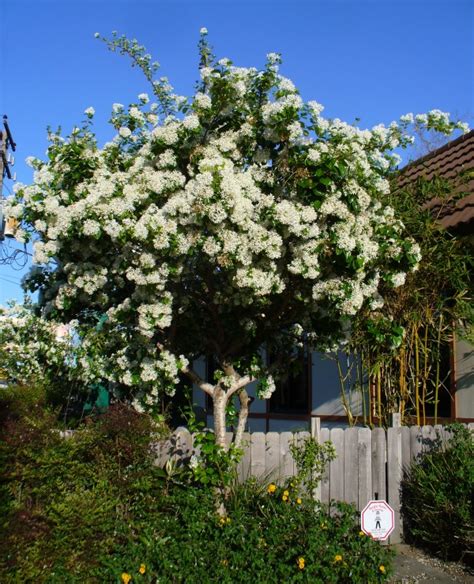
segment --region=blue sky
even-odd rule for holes
[[[369,127],[380,122],[388,123],[406,112],[420,113],[438,107],[474,124],[473,74],[474,46],[474,3],[470,0],[227,0],[213,1],[191,0],[60,0],[0,0],[0,114],[7,114],[17,146],[15,170],[19,181],[29,183],[32,172],[23,162],[30,154],[42,158],[47,147],[46,126],[61,127],[67,132],[82,119],[85,107],[92,106],[96,109],[95,126],[100,141],[105,142],[113,135],[106,122],[113,102],[128,103],[148,88],[140,73],[130,67],[126,59],[110,52],[94,36],[95,31],[107,36],[114,30],[138,39],[161,64],[160,74],[168,76],[179,94],[190,94],[197,76],[197,42],[200,28],[206,26],[217,57],[228,57],[240,66],[262,66],[267,52],[282,52],[284,61],[282,73],[293,80],[305,99],[314,99],[326,106],[325,115],[351,122],[360,117],[360,126]],[[22,273],[0,265],[0,304],[13,297],[21,298],[20,280]],[[4,196],[11,190],[13,182],[5,180]]]

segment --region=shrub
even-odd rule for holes
[[[39,415],[34,411],[39,412],[43,410],[46,404],[46,396],[44,388],[39,385],[9,385],[0,389],[0,432],[2,432],[2,428],[10,421],[18,420],[28,415],[33,416]]]
[[[132,582],[171,584],[183,582],[191,584],[211,583],[344,582],[350,583],[383,582],[390,573],[390,551],[359,532],[357,513],[351,506],[340,504],[322,507],[300,493],[298,480],[278,487],[253,479],[230,487],[224,517],[217,513],[214,489],[189,480],[186,471],[170,476],[152,464],[153,454],[150,445],[156,438],[156,428],[147,416],[139,415],[122,406],[116,406],[108,413],[84,425],[66,440],[53,430],[55,415],[43,410],[34,418],[23,418],[11,423],[0,444],[4,474],[0,487],[2,494],[1,505],[0,582],[7,584],[17,582],[80,583],[96,584],[124,582],[131,576]]]
[[[474,483],[474,442],[472,432],[465,427],[458,424],[449,427],[452,433],[451,439],[445,444],[438,438],[435,442],[433,449],[423,455],[411,465],[405,474],[402,484],[402,508],[405,536],[406,540],[446,559],[464,559],[472,564],[474,547],[474,507],[473,503]]]

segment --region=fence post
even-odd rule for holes
[[[312,438],[316,439],[318,443],[320,443],[321,427],[321,421],[319,417],[311,417],[311,434]]]
[[[321,421],[319,417],[311,417],[311,437],[316,440],[321,445],[321,427],[320,423]],[[317,486],[314,490],[312,496],[317,501],[321,501],[321,480]]]
[[[401,414],[399,413],[392,413],[392,427],[396,428],[401,427]]]

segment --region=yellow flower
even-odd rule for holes
[[[360,531],[359,534],[359,536],[363,537],[364,535],[365,537],[365,533],[362,531]]]
[[[287,501],[288,500],[288,496],[287,495],[283,495],[282,498],[283,501]]]
[[[296,501],[296,502],[298,505],[302,504],[302,500],[301,498],[297,498]]]
[[[383,574],[385,574],[386,570],[385,566],[384,565],[380,565],[379,568],[380,572]]]
[[[221,517],[219,521],[221,525],[224,525],[226,523],[226,519],[223,517]]]
[[[302,570],[305,568],[305,561],[304,557],[299,557],[297,560],[298,567],[301,571]]]
[[[334,557],[334,561],[335,563],[337,562],[341,562],[342,560],[342,556],[339,554],[338,554]]]
[[[121,578],[123,583],[125,584],[129,584],[130,580],[131,582],[132,576],[129,574],[124,572],[124,573],[121,574]]]
[[[228,561],[227,559],[223,559],[221,562],[222,565],[224,566],[228,566]]]
[[[277,488],[275,484],[273,484],[273,483],[269,485],[267,489],[268,493],[271,494],[275,492]]]
[[[284,496],[289,497],[289,491],[287,490],[286,489],[283,493]]]
[[[231,518],[229,517],[226,518],[226,522],[227,524],[231,523]]]
[[[145,564],[141,564],[138,571],[139,571],[139,573],[143,575],[144,573],[145,575],[146,570],[146,566]]]
[[[321,529],[325,530],[327,529],[327,525],[326,523],[322,523],[321,525]]]

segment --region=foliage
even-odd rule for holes
[[[34,239],[34,259],[39,265],[29,278],[28,289],[39,292],[42,314],[87,326],[81,338],[86,351],[98,358],[84,363],[100,379],[109,379],[130,389],[139,408],[154,409],[161,392],[173,393],[182,370],[214,400],[216,441],[225,448],[226,406],[237,394],[241,405],[235,443],[240,441],[250,402],[244,388],[254,380],[263,380],[258,395],[268,399],[275,386],[273,378],[292,355],[294,344],[304,341],[315,347],[335,346],[359,310],[374,308],[385,289],[400,285],[420,258],[419,249],[405,234],[391,207],[379,201],[390,191],[387,177],[398,161],[392,150],[411,143],[407,130],[413,122],[448,134],[460,126],[437,110],[366,130],[321,116],[323,107],[315,101],[304,103],[292,82],[279,73],[280,55],[270,53],[262,70],[235,67],[229,59],[215,59],[207,42],[207,30],[200,31],[200,77],[194,97],[177,96],[166,78],[154,79],[158,66],[138,43],[115,35],[108,48],[129,55],[152,85],[154,101],[144,92],[128,107],[114,103],[111,121],[116,133],[101,149],[92,130],[93,108],[85,110],[85,121],[66,138],[51,132],[46,161],[30,159],[35,172],[33,185],[19,185],[8,212],[22,222],[16,239]],[[192,361],[203,355],[214,356],[220,374],[209,384],[192,370]],[[260,350],[263,344],[281,360],[269,367]]]
[[[33,393],[44,393],[44,399],[54,406],[60,406],[69,413],[80,415],[85,401],[93,397],[94,391],[92,382],[95,378],[92,363],[97,363],[97,358],[93,356],[79,340],[73,322],[66,326],[57,321],[49,320],[35,314],[33,307],[29,302],[22,305],[13,303],[8,308],[0,307],[0,361],[7,383],[14,386],[9,395],[17,405],[25,404]]]
[[[64,438],[60,433],[54,412],[41,409],[20,419],[7,421],[2,429],[0,455],[3,472],[1,480],[2,528],[1,564],[3,572],[2,581],[14,581],[16,572],[22,582],[38,578],[54,565],[53,575],[57,582],[68,581],[68,571],[73,565],[78,574],[91,562],[91,549],[95,549],[95,557],[106,556],[112,544],[118,548],[130,537],[128,523],[130,517],[135,516],[135,529],[146,524],[146,508],[154,506],[154,495],[151,488],[157,469],[151,465],[150,440],[163,435],[164,429],[159,427],[147,416],[138,414],[128,407],[116,405],[96,421],[90,419],[69,438]]]
[[[189,462],[189,471],[192,481],[203,486],[210,486],[221,490],[225,493],[233,480],[235,480],[237,463],[243,455],[243,450],[232,443],[228,449],[224,448],[217,443],[215,433],[207,427],[204,422],[198,422],[192,409],[186,411],[187,428],[193,435],[193,446],[197,454],[193,454]]]
[[[474,548],[474,505],[472,496],[474,492],[474,438],[471,430],[461,425],[452,425],[446,428],[452,433],[449,441],[446,445],[438,438],[433,448],[415,461],[405,473],[402,485],[402,508],[405,535],[408,540],[416,545],[426,548],[445,559],[463,559],[472,563]]]
[[[359,532],[357,513],[347,505],[333,504],[330,509],[318,505],[298,492],[296,484],[279,487],[251,479],[241,485],[232,484],[225,517],[217,514],[212,489],[165,479],[163,471],[152,464],[153,455],[150,445],[159,431],[149,418],[124,407],[113,407],[109,413],[89,422],[66,440],[54,431],[55,415],[42,409],[34,417],[12,420],[2,434],[0,451],[3,474],[0,490],[1,517],[0,578],[2,582],[94,583],[131,581],[148,583],[204,582],[245,583],[250,581],[265,582],[383,582],[390,573],[391,555],[387,549]]]
[[[313,437],[309,436],[301,443],[293,442],[290,446],[290,451],[295,462],[297,470],[294,481],[298,486],[302,486],[308,494],[312,494],[319,484],[326,468],[329,463],[336,458],[336,452],[331,442],[327,441],[321,444]]]
[[[394,187],[387,199],[405,225],[406,233],[419,244],[422,256],[417,270],[408,274],[404,286],[386,292],[383,306],[373,313],[362,311],[354,321],[351,341],[346,349],[359,363],[353,365],[361,368],[357,375],[359,387],[364,393],[368,409],[364,420],[372,424],[377,416],[379,424],[390,424],[390,413],[400,412],[403,418],[415,417],[418,424],[425,424],[427,416],[434,417],[436,423],[439,416],[450,416],[449,408],[443,412],[441,405],[449,401],[449,364],[443,365],[448,346],[454,334],[468,335],[473,326],[474,318],[472,299],[474,265],[472,243],[469,239],[452,233],[441,227],[433,213],[422,206],[426,201],[436,198],[441,206],[439,213],[463,194],[462,185],[466,177],[459,176],[455,183],[437,178],[428,181],[421,179],[415,184],[402,189]],[[391,253],[395,255],[401,251],[396,244],[391,244]],[[373,386],[374,394],[370,391],[369,382]]]

